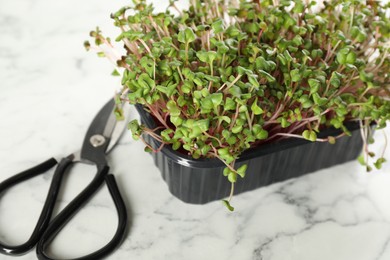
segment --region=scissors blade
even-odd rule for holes
[[[105,163],[105,153],[107,149],[112,133],[116,125],[117,121],[114,112],[115,107],[116,107],[114,99],[110,99],[101,109],[97,114],[90,125],[84,139],[83,144],[80,155],[82,159],[88,160],[97,163]]]

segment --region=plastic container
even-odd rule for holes
[[[336,140],[336,144],[331,144],[327,142],[312,142],[296,138],[286,139],[276,143],[266,144],[258,148],[245,151],[236,162],[236,168],[245,163],[248,165],[245,178],[238,178],[235,187],[235,194],[237,194],[264,186],[294,178],[355,159],[360,153],[363,145],[358,124],[351,122],[345,125],[351,131],[352,136],[344,136]],[[196,159],[173,150],[170,146],[164,146],[160,152],[152,154],[155,164],[159,169],[172,194],[179,199],[187,203],[202,204],[227,197],[231,187],[230,183],[222,173],[225,165],[217,159]],[[150,128],[156,127],[154,120],[141,106],[136,106],[141,118],[141,122]],[[320,132],[317,137],[338,136],[342,131],[331,128]],[[159,146],[159,142],[145,135],[146,140],[155,147]]]

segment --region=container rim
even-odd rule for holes
[[[255,157],[259,157],[268,154],[298,146],[313,142],[304,139],[296,138],[288,138],[277,142],[264,144],[261,147],[246,149],[236,161],[238,163],[249,160]],[[195,159],[188,155],[183,154],[177,151],[173,150],[171,146],[164,146],[160,152],[161,152],[177,163],[182,165],[197,168],[216,168],[225,165],[218,158],[203,158]],[[143,122],[149,128],[154,128],[157,126],[151,115],[146,111],[142,105],[136,104],[135,106]],[[342,133],[342,130],[331,127],[323,130],[316,135],[320,138],[331,136],[336,136]],[[349,121],[344,124],[349,131],[354,131],[360,128],[359,122],[354,121]],[[160,142],[154,139],[151,139],[157,147],[160,146]]]

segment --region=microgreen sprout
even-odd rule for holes
[[[144,141],[148,151],[155,150],[141,138],[143,134],[149,135],[161,142],[161,146],[168,145],[195,158],[219,158],[226,166],[223,173],[232,184],[231,194],[224,204],[231,210],[235,209],[229,204],[234,192],[234,184],[245,176],[246,166],[235,167],[236,160],[244,150],[286,138],[300,138],[312,141],[335,143],[338,137],[350,134],[344,123],[354,121],[360,122],[364,145],[363,154],[358,160],[370,170],[373,166],[380,168],[385,160],[381,154],[378,159],[367,147],[372,140],[372,123],[382,129],[390,118],[390,22],[389,17],[390,5],[374,1],[338,0],[325,2],[315,9],[316,1],[286,0],[273,1],[201,0],[192,0],[188,10],[179,10],[172,0],[166,12],[154,13],[153,6],[142,0],[134,0],[134,5],[125,7],[110,15],[121,32],[115,40],[123,44],[125,52],[122,56],[98,28],[90,33],[94,41],[85,43],[86,49],[95,49],[99,56],[104,56],[115,62],[122,79],[123,90],[120,98],[134,104],[141,104],[155,119],[159,126],[155,129],[149,129],[133,120],[129,125],[134,138]],[[343,130],[341,135],[318,138],[319,131],[327,126]]]

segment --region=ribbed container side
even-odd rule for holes
[[[245,178],[238,178],[235,188],[235,195],[274,183],[294,178],[355,159],[361,153],[362,141],[359,130],[356,124],[351,124],[350,128],[352,135],[338,138],[334,145],[327,142],[310,142],[298,139],[284,141],[269,145],[264,148],[259,148],[254,151],[244,152],[241,158],[237,160],[236,167],[246,163],[248,167]],[[227,197],[230,192],[230,184],[223,174],[224,165],[216,160],[195,160],[182,155],[168,147],[164,147],[159,153],[152,153],[155,164],[159,169],[165,182],[167,183],[169,190],[174,196],[187,203],[202,204]],[[154,126],[141,107],[136,107],[141,115],[141,121],[150,127]],[[339,134],[340,130],[333,130],[318,136],[325,136],[330,135],[335,136]],[[148,136],[144,136],[146,140],[156,148],[160,145]]]

